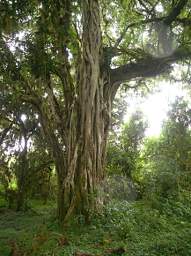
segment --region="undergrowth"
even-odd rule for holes
[[[48,256],[97,255],[116,255],[139,256],[186,256],[191,255],[191,207],[189,201],[181,201],[175,202],[171,200],[167,200],[160,203],[160,208],[155,207],[147,202],[141,202],[129,203],[125,201],[117,202],[113,201],[108,204],[100,215],[94,216],[90,225],[86,226],[81,216],[75,219],[74,223],[60,231],[55,218],[55,208],[52,204],[44,206],[36,202],[28,212],[22,213],[18,213],[8,210],[4,207],[0,207],[0,256],[16,255],[19,256],[39,256],[44,255]],[[117,248],[123,248],[122,254]]]

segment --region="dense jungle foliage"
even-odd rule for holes
[[[191,256],[191,93],[190,89],[191,29],[191,2],[187,0],[158,1],[139,0],[0,0],[0,130],[0,256],[59,256],[63,255],[86,256],[122,255],[133,256]],[[125,119],[128,106],[126,98],[131,99],[131,95],[141,95],[145,101],[148,94],[154,94],[157,84],[170,82],[173,92],[173,86],[177,84],[186,90],[186,97],[177,97],[170,106],[159,136],[152,137],[147,135],[149,122],[140,107]]]

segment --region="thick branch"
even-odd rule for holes
[[[177,18],[176,20],[177,22],[182,24],[184,26],[191,26],[191,19],[189,18],[184,18],[180,19],[182,18]]]
[[[126,81],[137,78],[146,78],[153,77],[159,75],[168,71],[171,66],[170,65],[175,62],[186,58],[191,58],[191,51],[186,49],[180,48],[179,47],[172,55],[160,58],[156,58],[152,57],[143,59],[135,63],[129,63],[120,67],[111,70],[111,84],[118,84],[118,85]]]

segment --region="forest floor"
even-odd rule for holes
[[[122,243],[123,246],[119,247],[120,242],[119,239],[112,239],[112,233],[107,232],[107,228],[103,228],[96,226],[99,224],[87,226],[83,224],[83,220],[79,217],[78,222],[79,224],[72,225],[68,228],[64,228],[63,230],[59,230],[54,217],[55,215],[55,208],[51,205],[43,205],[37,204],[32,208],[34,209],[24,213],[12,211],[5,208],[0,208],[0,256],[18,256],[41,255],[59,256],[64,255],[72,256],[73,255],[117,255],[111,253],[117,249],[117,252],[124,248],[124,243]]]
[[[191,255],[191,210],[181,205],[171,205],[168,201],[168,214],[152,208],[144,203],[138,202],[130,204],[126,202],[112,202],[107,208],[101,216],[95,216],[90,225],[85,225],[81,216],[77,221],[61,231],[59,229],[55,219],[55,208],[53,204],[45,205],[36,202],[30,211],[23,213],[17,213],[0,206],[0,256],[65,256],[70,256],[74,255],[79,256],[97,255],[101,256],[112,255],[141,256],[187,256]],[[176,214],[173,209],[176,209]]]

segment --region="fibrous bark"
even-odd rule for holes
[[[98,1],[92,0],[85,0],[82,5],[83,21],[82,52],[81,61],[78,73],[78,77],[76,95],[76,102],[72,107],[73,109],[70,118],[68,136],[68,143],[66,146],[66,163],[64,175],[59,175],[59,196],[58,201],[59,215],[59,219],[66,221],[74,211],[81,213],[88,219],[93,209],[95,209],[97,200],[97,186],[103,178],[103,173],[105,158],[105,152],[107,136],[109,124],[109,117],[111,109],[110,98],[110,94],[106,88],[106,76],[101,67],[102,49],[101,31],[100,24],[99,8]],[[61,166],[57,166],[58,173],[62,172]]]

